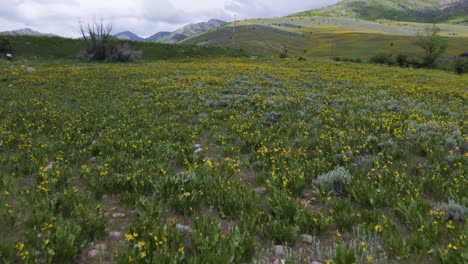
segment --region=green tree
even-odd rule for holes
[[[5,55],[8,53],[12,53],[13,49],[13,45],[11,40],[8,37],[4,36],[0,36],[0,55]]]
[[[440,55],[444,53],[448,46],[447,40],[439,35],[440,29],[434,26],[431,28],[426,28],[423,33],[417,36],[413,42],[413,44],[425,50],[425,54],[423,60],[423,64],[428,67],[431,67]]]

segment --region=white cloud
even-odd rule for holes
[[[316,1],[296,0],[208,0],[201,1],[185,0],[135,0],[131,1],[117,0],[0,0],[0,31],[11,30],[23,27],[28,27],[46,33],[53,33],[70,37],[79,35],[79,21],[91,21],[97,18],[102,18],[112,21],[116,26],[116,31],[129,30],[146,37],[159,31],[169,31],[174,30],[184,25],[208,20],[213,18],[232,20],[234,14],[240,19],[259,17],[266,17],[281,16],[337,2],[338,0],[327,1],[323,0]]]

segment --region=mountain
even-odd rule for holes
[[[122,40],[128,40],[144,42],[152,42],[173,43],[177,43],[181,41],[191,37],[205,32],[226,24],[223,20],[213,19],[207,22],[203,22],[195,24],[191,24],[177,30],[173,32],[159,32],[147,38],[143,38],[129,31],[125,31],[114,35],[116,37]]]
[[[325,8],[312,10],[292,15],[293,16],[317,16],[350,17],[368,20],[386,19],[391,20],[414,22],[435,23],[445,22],[464,23],[468,23],[468,0],[377,0],[343,0],[336,4]]]
[[[192,24],[186,26],[173,32],[170,34],[158,40],[158,42],[171,43],[176,43],[191,37],[208,31],[221,26],[227,24],[227,22],[220,20],[216,19],[212,19],[207,22]]]
[[[36,36],[56,36],[58,35],[43,33],[36,31],[33,30],[29,28],[24,28],[22,29],[0,32],[0,35],[19,35]]]
[[[141,41],[145,41],[145,39],[141,37],[140,37],[132,32],[128,31],[124,31],[114,35],[116,37],[119,39],[124,40]]]
[[[159,41],[161,39],[170,35],[172,33],[170,32],[162,31],[164,32],[159,32],[147,38],[146,37],[146,41],[153,42]]]

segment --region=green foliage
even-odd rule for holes
[[[454,19],[465,18],[468,14],[465,8],[448,8],[444,7],[441,1],[427,0],[410,1],[392,0],[348,0],[342,1],[333,6],[321,9],[308,11],[296,14],[293,16],[344,16],[353,17],[361,19],[372,20],[384,19],[402,21],[419,22],[428,23],[447,22]]]
[[[456,73],[461,75],[467,73],[468,73],[468,58],[457,58],[453,63],[453,67]]]
[[[188,263],[240,263],[247,260],[250,260],[254,252],[255,246],[255,241],[251,233],[247,230],[243,230],[237,226],[234,226],[229,236],[222,234],[220,225],[212,220],[207,220],[199,218],[194,221],[194,228],[192,238],[193,255]]]
[[[465,219],[460,221],[460,206],[466,206],[467,191],[463,184],[465,180],[466,127],[462,123],[466,77],[435,70],[412,70],[360,64],[336,63],[328,60],[300,62],[295,60],[214,58],[171,62],[167,61],[127,65],[123,64],[31,63],[37,70],[28,74],[20,61],[0,62],[0,92],[4,103],[0,105],[0,218],[0,261],[10,263],[65,263],[85,258],[83,262],[113,261],[119,263],[247,263],[272,255],[270,242],[289,245],[284,258],[299,263],[330,259],[343,262],[430,262],[436,257],[445,262],[463,263],[466,246]],[[119,245],[93,260],[87,258],[86,249],[98,241],[107,245]],[[454,200],[458,205],[446,210],[437,207],[438,202]],[[336,234],[344,248],[336,250],[330,241],[331,234]],[[114,238],[115,231],[123,232],[121,239]],[[358,249],[365,251],[360,257]]]
[[[360,259],[360,253],[362,254],[362,252],[357,252],[359,253],[358,257],[357,255],[354,248],[350,247],[349,249],[344,246],[340,244],[339,243],[336,247],[335,255],[332,259],[332,263],[337,264],[343,264],[358,263],[358,259]]]
[[[268,216],[268,220],[264,225],[263,231],[265,235],[276,243],[289,244],[294,244],[299,236],[300,234],[300,227],[297,220],[301,213],[297,204],[292,200],[282,191],[275,191],[270,195],[268,202],[268,206],[271,210],[271,215]]]
[[[446,50],[448,46],[448,42],[442,37],[439,34],[440,29],[434,26],[431,28],[426,28],[425,31],[414,39],[413,44],[423,49],[425,53],[423,57],[423,64],[428,67],[433,66],[435,62]]]
[[[395,60],[393,56],[390,52],[381,51],[376,53],[368,60],[371,62],[377,64],[395,65]]]
[[[363,61],[359,58],[346,58],[346,57],[344,58],[335,56],[334,58],[333,56],[333,60],[336,61],[351,62],[357,63],[361,63]]]
[[[6,36],[0,36],[0,55],[5,55],[8,53],[10,53],[10,55],[13,51],[13,44],[10,38]]]
[[[358,218],[356,214],[356,210],[354,209],[352,204],[350,200],[344,199],[333,199],[330,206],[330,212],[335,223],[338,228],[352,231],[353,223],[357,222]]]

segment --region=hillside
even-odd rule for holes
[[[22,60],[29,60],[33,59],[38,61],[61,60],[77,60],[81,47],[81,41],[77,39],[71,39],[58,37],[38,36],[27,36],[22,35],[18,36],[8,36],[13,44],[13,54],[15,58]],[[216,57],[223,56],[230,57],[247,56],[246,52],[241,51],[227,47],[215,47],[187,45],[171,45],[163,43],[139,42],[132,42],[130,45],[143,52],[142,61],[148,61],[174,59],[185,59],[188,57],[193,58]]]
[[[161,31],[163,32],[159,32],[145,39],[148,41],[152,42],[156,42],[165,37],[169,36],[171,33],[172,32]]]
[[[350,17],[368,20],[386,19],[390,20],[416,22],[435,23],[447,22],[464,23],[468,23],[468,0],[411,0],[407,1],[397,0],[344,0],[334,5],[320,9],[312,10],[292,15],[293,16],[321,16]]]
[[[140,37],[132,32],[128,31],[124,31],[114,35],[116,37],[119,39],[124,40],[141,41],[147,41],[144,38]]]
[[[171,34],[164,37],[158,40],[158,42],[169,43],[176,43],[186,39],[200,34],[226,24],[226,22],[217,19],[213,19],[206,22],[204,22],[193,24],[188,25],[171,33]]]
[[[382,50],[386,50],[397,53],[402,52],[412,55],[416,55],[421,51],[411,43],[412,37],[420,32],[429,25],[421,23],[390,21],[371,21],[345,17],[285,17],[283,18],[253,19],[238,22],[235,31],[232,24],[225,26],[185,40],[181,43],[188,44],[212,45],[241,48],[250,52],[267,55],[277,55],[283,47],[287,48],[291,56],[300,56],[308,58],[325,57],[330,57],[330,39],[332,42],[332,52],[333,56],[367,59],[375,52]],[[460,25],[446,24],[438,24],[442,35],[450,39],[446,57],[452,57],[466,51],[468,39],[468,27]]]

